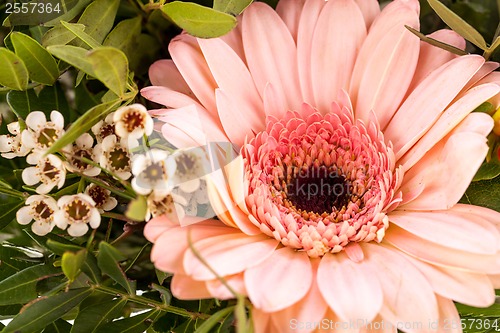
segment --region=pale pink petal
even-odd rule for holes
[[[297,55],[299,82],[303,97],[303,102],[314,104],[314,97],[311,72],[311,51],[314,32],[320,13],[326,2],[322,0],[306,0],[299,23],[297,39]]]
[[[378,1],[376,0],[355,0],[361,11],[363,15],[366,25],[367,31],[371,26],[372,24],[375,19],[380,13],[380,5]]]
[[[487,275],[483,274],[478,274],[455,269],[431,265],[410,257],[410,261],[419,269],[429,282],[436,293],[442,296],[456,301],[465,304],[476,307],[488,307],[495,301],[495,293],[492,284]]]
[[[149,77],[152,85],[165,87],[170,89],[170,90],[179,92],[189,96],[194,94],[193,93],[187,84],[185,80],[177,68],[172,60],[168,59],[163,59],[157,61],[150,66],[149,71]]]
[[[464,204],[458,204],[453,207],[453,211],[463,213],[469,215],[473,215],[474,217],[483,219],[492,224],[500,231],[500,212],[484,207],[477,206]]]
[[[483,223],[480,220],[476,222],[473,218],[465,214],[455,213],[451,210],[437,211],[411,211],[407,210],[401,211],[396,210],[389,214],[389,221],[393,223],[417,236],[440,245],[468,252],[480,254],[494,254],[498,251],[500,235],[491,224]]]
[[[276,11],[281,18],[283,20],[295,41],[297,41],[298,29],[301,14],[306,0],[281,0],[276,7]]]
[[[222,300],[235,298],[237,295],[233,294],[218,278],[213,280],[206,281],[206,287],[212,296],[218,299]],[[235,275],[222,277],[229,286],[233,291],[241,295],[246,295],[246,291],[244,283],[243,274],[242,273]]]
[[[358,60],[354,69],[350,90],[355,108],[356,117],[365,121],[369,119],[369,115],[372,110],[375,112],[381,128],[384,128],[397,110],[407,91],[417,64],[420,45],[419,39],[406,29],[404,24],[419,29],[418,13],[402,4],[398,13],[403,21],[386,31],[383,38],[379,39],[375,48],[371,48],[372,43],[368,41],[372,35],[371,31],[360,53],[360,57],[363,61]],[[380,23],[376,22],[372,29],[376,29]],[[364,56],[366,52],[370,53],[369,57]]]
[[[315,105],[318,110],[323,113],[330,111],[331,104],[334,100],[331,96],[337,96],[340,89],[348,89],[357,54],[366,36],[366,26],[361,11],[353,0],[328,1],[320,13],[312,40],[311,51],[311,76]],[[349,34],[344,33],[349,30]]]
[[[213,297],[207,288],[205,282],[193,280],[193,279],[186,275],[180,274],[175,274],[172,279],[171,284],[171,291],[173,295],[177,298],[185,300],[196,300]]]
[[[218,221],[211,220],[209,225],[204,225],[196,224],[196,229],[191,226],[168,229],[157,238],[151,252],[151,260],[159,270],[176,273],[179,272],[185,274],[183,266],[183,257],[185,252],[189,249],[188,235],[190,232],[191,241],[194,242],[215,236],[238,232],[238,230],[224,225]]]
[[[277,118],[281,118],[287,110],[285,104],[284,96],[279,94],[271,83],[268,83],[264,90],[264,98],[263,96],[264,110],[266,116],[273,116]]]
[[[433,72],[416,88],[399,109],[385,130],[386,139],[392,141],[396,158],[400,158],[405,153],[415,144],[432,125],[464,86],[470,78],[474,75],[484,62],[484,58],[476,55],[470,55],[457,58],[449,62]]]
[[[323,298],[316,282],[317,269],[320,259],[312,260],[313,270],[313,281],[310,288],[305,297],[293,305],[277,312],[272,313],[271,318],[274,324],[277,333],[289,333],[291,329],[292,319],[298,323],[316,323],[321,321],[324,317],[328,308],[327,304]],[[297,325],[297,329],[292,330],[298,333],[308,333],[314,331],[314,326],[309,324],[309,328],[304,327],[307,325]]]
[[[190,96],[180,92],[171,89],[166,87],[158,86],[149,86],[151,87],[146,87],[141,90],[141,95],[145,98],[153,102],[172,108],[180,108],[188,106],[194,104],[200,107],[202,106],[194,99]]]
[[[383,318],[379,316],[369,323],[364,327],[359,330],[359,333],[398,333],[397,325],[395,325],[389,322]]]
[[[468,90],[479,83],[493,71],[497,69],[500,65],[499,63],[489,61],[484,63],[482,67],[478,70],[463,89],[459,97]]]
[[[452,300],[436,295],[436,298],[438,302],[439,314],[439,321],[436,326],[436,321],[431,321],[431,328],[438,328],[437,332],[448,333],[462,333],[462,321],[454,303]]]
[[[458,57],[459,56],[423,41],[420,41],[420,52],[417,67],[413,77],[412,81],[408,90],[408,94],[416,88],[430,73],[444,64]],[[431,33],[428,37],[435,39],[463,50],[466,45],[465,39],[452,30],[447,29],[443,29]]]
[[[495,83],[500,85],[500,72],[496,71],[489,74],[475,84],[479,85],[487,83]],[[489,100],[488,102],[492,103],[495,108],[498,108],[500,105],[500,93]]]
[[[420,326],[416,325],[405,330],[405,332],[412,333],[422,333],[431,331],[425,324],[431,318],[438,318],[438,311],[436,299],[433,290],[423,275],[398,251],[392,248],[387,248],[376,244],[368,243],[363,246],[369,262],[376,266],[376,276],[370,277],[379,279],[383,293],[384,302],[380,314],[384,319],[384,321],[388,321],[394,325],[398,323],[425,323]]]
[[[311,286],[313,273],[310,260],[305,252],[297,252],[290,248],[285,247],[275,251],[266,261],[245,271],[245,283],[248,295],[255,307],[267,312],[272,312],[282,310],[296,303],[306,295]]]
[[[473,88],[466,93],[463,97],[454,103],[441,115],[437,121],[421,139],[397,162],[403,166],[405,170],[409,169],[416,163],[440,140],[446,136],[449,132],[455,128],[459,129],[458,125],[470,112],[480,105],[486,100],[497,94],[500,90],[500,86],[493,84],[485,84]]]
[[[373,320],[381,308],[383,301],[383,296],[381,287],[378,279],[374,278],[376,268],[367,261],[356,263],[350,260],[344,253],[331,254],[327,253],[321,260],[318,270],[317,280],[319,288],[324,298],[328,304],[339,317],[346,321],[355,321],[361,318],[368,321]],[[366,299],[371,300],[366,303]]]
[[[288,107],[293,110],[298,110],[303,101],[300,92],[297,68],[297,53],[294,40],[287,27],[278,15],[272,8],[265,4],[260,2],[256,2],[244,12],[242,23],[242,32],[243,42],[247,63],[257,88],[262,97],[267,83],[270,82],[274,86],[278,93],[284,96]]]
[[[273,328],[272,325],[271,320],[271,316],[269,313],[262,311],[259,309],[255,307],[253,307],[251,313],[251,318],[253,325],[254,333],[267,333],[271,332]]]
[[[224,42],[230,46],[233,50],[240,58],[246,65],[246,60],[244,50],[242,38],[242,26],[243,25],[239,24],[238,25],[225,35],[220,37]]]
[[[404,230],[395,225],[391,225],[387,231],[384,240],[388,242],[397,248],[423,261],[442,266],[459,268],[471,272],[494,274],[500,273],[500,254],[490,255],[476,254],[454,249],[428,241]]]
[[[240,155],[225,166],[224,170],[227,175],[228,184],[235,204],[245,213],[248,214],[248,209],[245,202],[245,199],[248,194],[248,187],[246,186],[248,182],[245,178],[244,164],[243,159],[241,155]]]
[[[277,240],[270,238],[265,235],[249,236],[242,233],[231,233],[223,235],[213,236],[209,238],[196,241],[193,241],[193,246],[206,263],[220,276],[230,275],[239,273],[249,268],[257,265],[271,256],[278,244]],[[196,280],[210,280],[216,278],[209,268],[204,265],[190,249],[185,252],[183,263],[185,272]]]
[[[172,39],[169,45],[169,51],[173,60],[179,71],[196,97],[205,108],[212,114],[216,114],[215,96],[214,91],[217,85],[203,56],[196,39],[188,34],[182,34]]]

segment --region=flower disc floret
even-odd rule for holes
[[[51,197],[43,195],[33,195],[26,199],[26,206],[19,209],[16,214],[16,218],[19,224],[26,225],[35,220],[31,226],[32,231],[37,235],[43,236],[52,231],[55,224],[54,215],[58,209],[56,200]]]
[[[140,104],[134,104],[122,107],[116,110],[113,117],[113,121],[115,122],[115,133],[122,138],[140,139],[144,135],[150,135],[153,130],[153,121],[146,108]]]
[[[56,225],[63,230],[67,229],[69,235],[76,237],[84,235],[89,229],[88,225],[94,229],[99,228],[101,216],[94,201],[90,196],[80,193],[80,194],[64,196],[60,198],[57,202],[59,209],[55,216]]]
[[[53,110],[50,115],[50,121],[47,121],[45,114],[40,111],[34,111],[28,114],[25,121],[27,128],[22,133],[22,142],[27,148],[45,151],[56,141],[61,137],[64,132],[64,118],[60,112]]]
[[[64,185],[66,174],[66,170],[61,159],[54,155],[50,154],[44,157],[40,152],[34,152],[27,156],[27,162],[35,166],[24,169],[22,173],[22,178],[25,184],[30,185],[41,183],[36,189],[36,192],[40,194],[48,194],[55,186],[59,189]]]

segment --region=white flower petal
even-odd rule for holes
[[[27,126],[32,129],[35,130],[41,127],[47,123],[46,117],[44,113],[40,111],[33,111],[28,114],[25,121]]]
[[[31,214],[31,208],[30,206],[26,206],[19,209],[16,214],[16,219],[18,223],[22,225],[26,225],[30,223],[33,219],[32,215]]]
[[[93,208],[91,211],[91,215],[89,221],[90,226],[94,229],[98,228],[100,224],[101,218],[101,216],[98,210],[99,209]]]
[[[85,133],[78,137],[76,141],[76,145],[81,148],[91,148],[93,145],[94,141],[92,137],[89,133]]]
[[[38,169],[35,167],[29,167],[25,169],[24,169],[22,173],[22,179],[24,183],[30,186],[34,185],[40,182],[40,179],[38,175]]]
[[[54,110],[54,111],[51,112],[50,117],[51,121],[53,122],[56,127],[61,129],[64,128],[64,119],[63,115],[59,112]]]
[[[67,231],[70,236],[77,237],[82,236],[87,233],[88,229],[89,229],[87,224],[85,223],[74,223],[70,225]]]
[[[65,214],[63,210],[59,210],[54,213],[54,222],[56,225],[58,227],[63,230],[65,230],[67,227],[69,223],[68,219],[65,216]]]
[[[39,221],[35,221],[32,225],[31,230],[32,228],[33,233],[34,233],[39,236],[43,236],[51,232],[54,226],[52,223],[50,223]]]

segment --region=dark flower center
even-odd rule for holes
[[[144,120],[145,122],[144,116],[142,113],[135,111],[134,111],[126,113],[123,117],[123,120],[126,125],[126,126],[128,132],[132,132],[137,128],[143,128],[144,126]]]
[[[79,169],[82,170],[88,169],[91,166],[84,161],[80,158],[85,158],[91,160],[92,156],[88,150],[84,149],[78,149],[74,151],[74,156],[71,161],[74,166]]]
[[[90,210],[88,204],[79,199],[75,199],[75,200],[69,203],[66,207],[66,212],[70,219],[76,222],[84,221],[85,222],[84,220],[88,219],[90,215]]]
[[[124,170],[128,170],[130,165],[130,159],[128,153],[125,149],[118,147],[113,148],[109,153],[109,159],[111,167],[115,170],[123,171]]]
[[[98,186],[94,186],[89,189],[88,193],[91,198],[95,201],[96,205],[96,207],[100,207],[104,205],[106,202],[109,196],[105,189],[102,188]]]
[[[60,172],[55,166],[51,164],[49,160],[46,160],[46,161],[43,166],[42,170],[42,174],[51,181],[55,180],[58,176]]]
[[[59,132],[56,128],[45,127],[39,133],[37,141],[42,147],[46,148],[50,147],[58,138],[59,136]]]
[[[53,214],[53,210],[45,203],[43,201],[39,201],[34,207],[35,214],[37,215],[38,219],[42,219],[45,220],[49,219],[52,215]]]

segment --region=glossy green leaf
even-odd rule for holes
[[[126,217],[132,220],[140,222],[145,220],[143,219],[145,219],[148,207],[147,206],[147,201],[145,196],[138,196],[137,198],[131,201],[130,202],[127,207],[125,214]]]
[[[121,0],[96,0],[87,7],[78,21],[79,24],[83,24],[86,26],[85,33],[95,39],[98,43],[102,43],[106,36],[110,31],[113,25],[120,1]]]
[[[119,49],[125,53],[129,57],[132,53],[136,53],[138,43],[138,39],[141,33],[141,17],[134,17],[136,18],[127,19],[122,21],[111,31],[103,42],[103,46],[107,46],[112,47]]]
[[[19,272],[0,282],[0,305],[23,304],[28,302],[34,299],[38,296],[36,290],[36,285],[38,281],[48,278],[48,277],[60,274],[60,270],[53,267],[47,264],[48,265],[38,265],[27,268]]]
[[[16,305],[12,305],[0,306],[0,320],[7,319],[9,319],[13,317],[18,314],[22,307],[22,305],[20,304],[14,304]]]
[[[121,102],[122,101],[114,101],[112,102],[100,104],[87,111],[85,114],[80,117],[74,122],[72,124],[59,140],[58,140],[47,150],[46,154],[50,154],[55,152],[61,149],[67,145],[76,141],[77,138],[82,134],[90,130],[92,126],[102,119],[106,118],[106,115],[114,111]]]
[[[81,13],[84,8],[88,6],[93,0],[58,0],[63,4],[67,11],[63,14],[54,19],[44,23],[44,26],[53,27],[59,24],[59,22],[63,20],[68,22],[75,18],[79,14]]]
[[[234,311],[234,307],[228,307],[221,310],[220,310],[214,314],[209,318],[203,322],[203,324],[198,327],[195,332],[196,333],[209,333],[215,325],[219,324],[221,320],[230,314]]]
[[[47,47],[48,51],[55,56],[69,64],[81,70],[87,74],[94,76],[92,64],[89,61],[86,56],[89,51],[83,48],[75,46],[67,45],[55,45]]]
[[[88,53],[87,58],[92,65],[94,76],[115,94],[121,97],[123,97],[126,91],[126,86],[128,78],[128,59],[122,51],[111,47],[100,47]]]
[[[77,252],[65,252],[62,257],[61,262],[61,266],[64,273],[67,278],[72,282],[78,276],[85,261],[87,256],[87,250],[83,249]]]
[[[49,235],[43,237],[47,237],[46,243],[40,245],[43,245],[58,255],[64,255],[64,253],[68,251],[73,252],[78,252],[83,249],[83,248],[64,239],[64,241],[61,239],[54,240],[53,237],[60,237],[56,235],[49,234]]]
[[[218,37],[224,35],[230,31],[236,26],[237,22],[236,18],[233,16],[198,4],[186,2],[175,1],[162,6],[161,10],[177,25],[193,36],[204,38],[209,38]]]
[[[0,204],[0,230],[1,230],[11,223],[15,218],[16,214],[19,209],[20,208],[24,206],[24,200],[22,201],[18,201]]]
[[[78,27],[82,24],[74,24],[68,23],[64,21],[61,21],[61,25],[65,28],[86,45],[92,49],[96,48],[102,45],[98,42],[91,36],[84,31],[83,31]]]
[[[18,90],[24,90],[27,88],[29,76],[26,66],[20,57],[13,52],[5,48],[0,48],[0,64],[2,64],[0,67],[0,84],[11,89]]]
[[[52,110],[57,110],[66,116],[69,114],[69,106],[64,93],[59,83],[57,82],[52,86],[46,86],[40,91],[38,97],[33,88],[25,91],[10,91],[7,95],[6,100],[13,112],[19,117],[25,119],[29,112],[35,110],[44,112],[48,117]]]
[[[11,35],[11,40],[15,49],[16,54],[23,60],[28,71],[30,77],[33,81],[48,85],[52,85],[56,81],[59,76],[59,70],[56,62],[49,52],[48,52],[36,41],[30,37],[19,32],[13,32]]]
[[[481,34],[465,21],[448,8],[438,0],[428,0],[429,4],[443,21],[453,30],[469,41],[483,50],[487,50],[488,48],[484,39]]]
[[[127,301],[123,299],[119,299],[117,300],[113,300],[98,304],[94,304],[87,307],[80,312],[75,320],[71,333],[96,333],[100,327],[118,317],[122,316],[122,311]]]
[[[497,176],[496,178],[488,180],[484,180],[472,182],[469,186],[465,193],[460,202],[470,204],[486,207],[500,212],[500,200],[497,199],[500,197],[500,176]]]
[[[111,322],[101,327],[96,333],[141,333],[145,332],[148,328],[161,314],[161,312],[154,310],[131,317]]]
[[[97,258],[98,265],[102,272],[112,278],[116,282],[126,289],[128,293],[135,294],[135,290],[132,282],[128,280],[122,269],[119,264],[119,261],[122,261],[126,259],[121,253],[112,246],[105,242],[99,242],[99,252]]]
[[[13,319],[2,332],[3,333],[30,332],[39,330],[42,327],[44,327],[58,319],[73,308],[79,304],[93,292],[90,288],[80,288],[78,289],[74,289],[67,292],[62,292],[50,297],[40,298],[35,302],[31,304],[15,317]]]
[[[75,39],[75,34],[71,31],[61,24],[57,25],[45,33],[42,38],[42,45],[46,47],[54,45],[65,45]],[[72,23],[66,23],[72,26],[73,31],[83,32],[85,28],[84,24]]]
[[[44,329],[43,333],[65,333],[70,332],[72,326],[66,321],[62,319],[58,319],[49,325]]]
[[[5,246],[0,245],[0,280],[3,280],[11,276],[24,269],[32,266],[33,264],[27,261],[19,260],[19,258],[23,259],[27,256],[20,251],[14,248],[10,248]]]
[[[41,2],[37,0],[33,0],[26,4],[25,8],[20,8],[21,12],[10,14],[3,23],[4,26],[10,26],[27,25],[36,26],[38,25],[51,26],[51,22],[55,21],[59,18],[61,19],[74,9],[74,8],[88,0],[45,0]],[[74,13],[74,18],[83,7],[79,8],[76,8],[78,12]]]
[[[213,8],[216,10],[230,14],[236,16],[240,14],[251,4],[253,0],[214,0]]]

